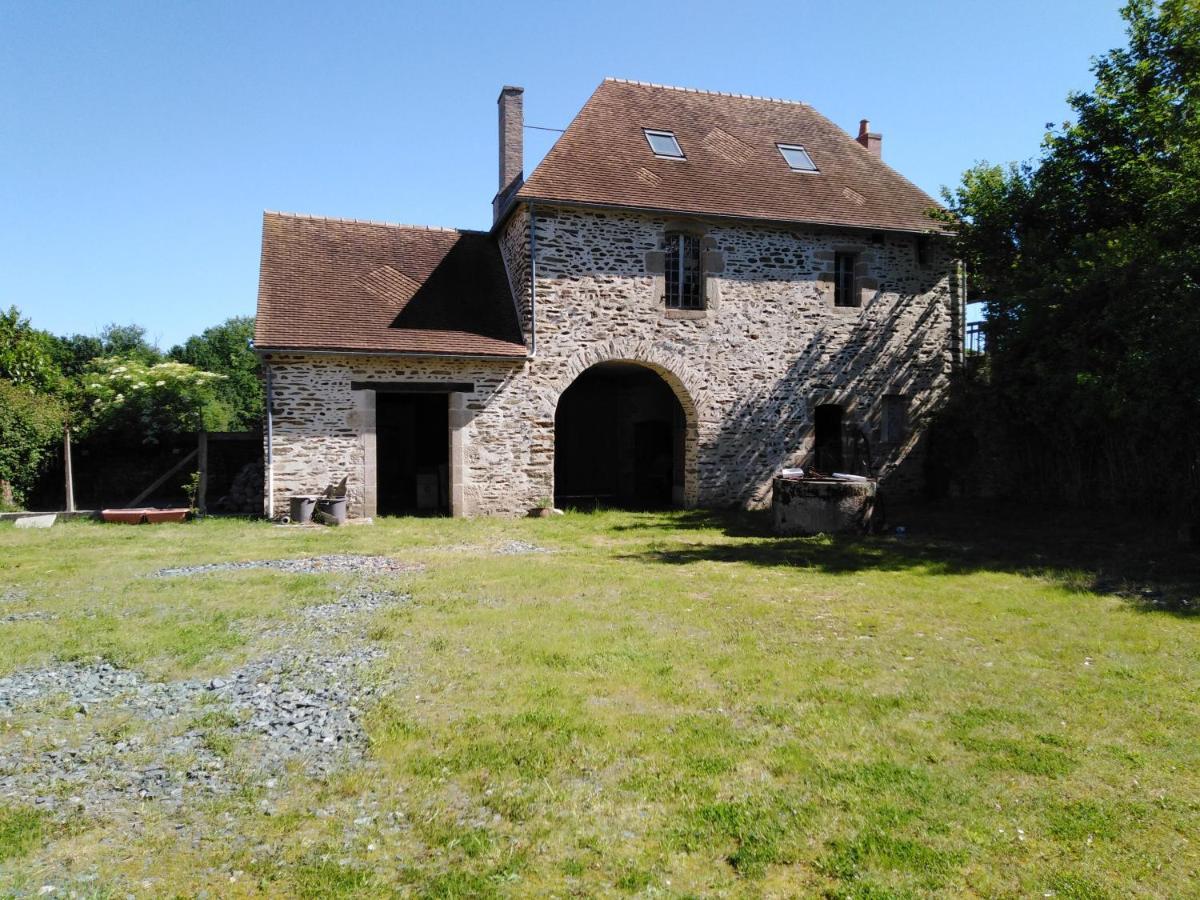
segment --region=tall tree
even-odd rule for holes
[[[1133,0],[1122,9],[1129,43],[1094,60],[1095,87],[1069,96],[1074,120],[1048,132],[1040,159],[1023,166],[976,166],[946,199],[960,221],[960,247],[972,273],[974,298],[987,300],[992,411],[1003,423],[1013,481],[1041,494],[1081,500],[1103,498],[1160,505],[1164,477],[1187,489],[1169,491],[1169,502],[1194,502],[1200,495],[1200,215],[1200,0]]]
[[[69,387],[57,360],[57,339],[46,332],[33,328],[14,306],[0,312],[0,506],[19,501],[32,484],[61,435],[66,415],[66,406],[61,397]]]
[[[56,356],[56,339],[48,333],[34,328],[14,305],[6,311],[0,311],[0,378],[16,384],[21,384],[38,391],[55,391],[61,389],[63,380]]]
[[[156,346],[147,339],[145,327],[133,323],[122,325],[111,322],[102,329],[99,337],[103,356],[129,358],[152,364],[162,360],[163,355]]]
[[[183,345],[172,348],[169,355],[172,359],[189,364],[197,368],[222,375],[224,379],[214,385],[215,396],[228,407],[233,429],[248,430],[260,427],[264,409],[263,390],[260,380],[260,364],[251,346],[255,322],[254,317],[233,317],[190,338]]]
[[[70,336],[61,336],[56,339],[57,346],[56,355],[58,363],[64,375],[71,377],[77,376],[86,369],[91,360],[104,356],[104,344],[99,336],[75,334]]]

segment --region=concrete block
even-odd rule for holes
[[[14,527],[21,529],[43,529],[52,527],[56,521],[56,515],[52,514],[26,516],[15,520]]]

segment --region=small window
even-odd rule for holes
[[[881,441],[888,443],[898,443],[904,440],[907,430],[907,401],[904,396],[892,394],[894,395],[884,395],[881,420]]]
[[[843,416],[842,406],[835,404],[823,404],[816,407],[814,414],[814,455],[813,468],[820,473],[828,475],[843,470],[842,422]]]
[[[929,264],[930,260],[930,240],[928,235],[919,235],[916,240],[916,256],[918,265],[925,266]]]
[[[857,256],[853,253],[843,252],[836,252],[835,257],[835,290],[834,302],[836,307],[860,307],[860,298],[856,289],[855,269]]]
[[[644,129],[644,133],[651,148],[656,156],[677,159],[685,159],[684,154],[674,134],[668,131],[657,131]]]
[[[697,310],[704,308],[703,285],[701,262],[701,242],[698,236],[684,233],[670,232],[665,236],[665,278],[666,306],[670,309]]]
[[[797,145],[776,144],[791,170],[802,172],[818,172],[817,167],[804,147]]]

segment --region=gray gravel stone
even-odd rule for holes
[[[360,584],[328,603],[304,608],[293,618],[255,636],[272,649],[225,675],[205,680],[148,681],[139,673],[101,660],[65,663],[17,672],[0,679],[0,802],[31,803],[54,813],[124,814],[146,801],[176,807],[197,796],[230,794],[242,783],[272,779],[293,763],[309,775],[322,775],[361,758],[365,745],[360,714],[381,692],[362,675],[385,651],[363,643],[364,616],[407,601],[409,596]],[[230,762],[211,742],[208,728],[192,724],[211,713],[223,713],[225,721],[212,726],[248,742],[240,772],[230,772]],[[128,724],[115,735],[111,731],[111,714],[125,715]],[[387,560],[389,568],[373,571],[396,571],[397,561]]]
[[[549,553],[553,551],[522,540],[510,540],[496,547],[495,553],[506,555],[515,555],[533,553]]]
[[[12,607],[29,605],[30,601],[28,594],[24,590],[13,587],[7,587],[0,590],[0,623],[6,623],[28,621],[51,621],[58,618],[57,614],[34,610],[16,610]]]
[[[0,615],[0,622],[7,623],[26,621],[52,621],[59,618],[56,614],[40,611],[23,612],[11,613]]]
[[[376,556],[331,554],[320,556],[293,559],[257,560],[228,563],[217,563],[165,568],[153,573],[159,577],[178,577],[227,571],[261,569],[275,570],[292,574],[339,574],[370,575],[420,571],[424,568],[421,564],[404,563],[390,557]]]

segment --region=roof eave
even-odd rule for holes
[[[567,207],[625,211],[680,216],[692,216],[710,219],[769,224],[819,226],[872,232],[879,231],[902,234],[923,234],[950,235],[950,231],[931,219],[928,228],[902,227],[891,225],[875,225],[809,218],[776,218],[725,213],[717,213],[687,209],[621,204],[520,194],[518,200],[527,203],[535,202]]]
[[[531,358],[523,347],[511,354],[499,354],[426,351],[376,350],[359,348],[315,347],[286,346],[282,345],[260,346],[256,344],[253,351],[261,358],[270,353],[322,356],[354,356],[404,358],[429,358],[483,360],[505,362],[523,362]]]
[[[519,207],[529,202],[517,193],[514,193],[508,200],[500,216],[496,218],[488,232],[489,236],[495,238],[501,231],[508,220]]]

